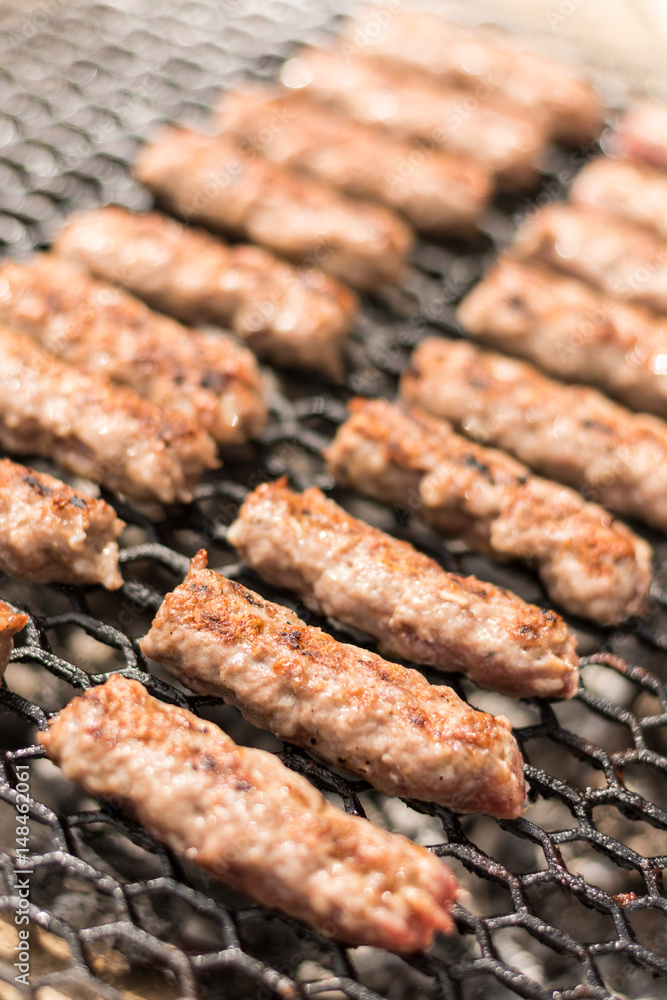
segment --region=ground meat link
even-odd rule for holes
[[[613,155],[632,156],[663,169],[667,168],[667,105],[658,101],[646,98],[638,101],[622,116],[608,143],[610,151]]]
[[[188,502],[192,496],[192,489],[204,471],[216,466],[215,443],[202,428],[174,410],[156,407],[124,386],[115,385],[102,376],[82,371],[59,360],[42,348],[28,335],[0,325],[0,447],[21,454],[37,454],[53,459],[68,470],[126,494],[136,500],[165,503]]]
[[[651,548],[597,504],[588,503],[571,489],[532,475],[526,467],[505,453],[470,442],[454,433],[450,425],[419,410],[380,400],[356,400],[351,405],[351,417],[342,425],[327,452],[328,469],[338,482],[377,500],[399,506],[403,511],[419,513],[444,535],[462,538],[474,549],[499,559],[521,559],[535,565],[552,600],[572,613],[605,624],[617,624],[628,616],[644,614],[651,578]]]
[[[440,803],[460,812],[483,812],[512,819],[522,813],[525,791],[521,756],[508,720],[473,710],[447,686],[431,686],[420,672],[387,661],[372,652],[339,642],[317,628],[306,625],[295,613],[206,568],[206,553],[202,550],[193,560],[185,581],[166,597],[141,645],[145,655],[161,663],[192,691],[218,695],[238,707],[249,722],[273,732],[280,738],[315,751],[321,758],[368,781],[384,793]]]
[[[363,51],[374,53],[397,64],[431,74],[440,81],[469,89],[482,101],[495,94],[528,113],[554,138],[577,146],[589,144],[602,128],[602,107],[593,87],[576,67],[526,48],[519,39],[494,27],[466,28],[429,12],[396,9],[383,24],[376,24],[372,15],[367,19],[363,16],[349,22],[346,36],[352,44],[363,44]]]
[[[576,177],[570,191],[570,198],[572,202],[618,216],[653,230],[663,239],[667,239],[667,172],[663,169],[652,167],[641,162],[628,159],[616,159],[600,156],[587,164]]]
[[[277,364],[316,369],[338,378],[343,374],[342,350],[357,310],[356,298],[344,285],[315,267],[296,268],[259,247],[240,244],[229,246],[204,231],[191,229],[159,213],[136,214],[118,207],[110,206],[73,215],[54,243],[57,252],[86,266],[93,274],[122,285],[149,304],[187,323],[211,323],[231,327],[256,353]]]
[[[294,261],[314,265],[364,291],[401,280],[413,242],[411,230],[397,215],[383,206],[351,199],[320,181],[276,165],[256,154],[246,152],[236,143],[227,137],[209,137],[195,132],[171,127],[141,151],[135,165],[135,176],[185,220],[204,224],[208,228],[255,242]]]
[[[101,584],[110,589],[117,589],[122,583],[118,562],[118,545],[116,540],[124,526],[112,507],[103,500],[91,497],[57,479],[6,459],[0,459],[0,571],[20,579],[36,583]]]
[[[641,303],[659,312],[667,313],[667,243],[649,230],[613,215],[575,204],[554,203],[538,210],[527,219],[518,231],[511,253],[520,260],[538,259],[599,289],[617,299]]]
[[[445,572],[437,563],[405,543],[353,518],[314,487],[300,494],[288,489],[284,480],[261,485],[248,496],[227,536],[244,560],[272,584],[293,589],[310,608],[375,636],[383,653],[434,666],[444,671],[462,670],[478,684],[515,696],[571,697],[578,688],[576,644],[559,615],[527,604],[506,590],[476,579]]]
[[[494,175],[501,187],[520,188],[535,185],[546,138],[543,128],[528,114],[493,96],[480,99],[466,90],[452,87],[431,79],[426,75],[407,70],[398,71],[394,65],[376,57],[356,53],[351,57],[344,48],[326,50],[305,49],[284,67],[282,77],[284,83],[318,101],[341,111],[360,123],[374,125],[403,138],[417,140],[428,147],[472,158]]]
[[[524,263],[505,257],[477,284],[460,305],[457,318],[473,337],[492,346],[532,361],[541,368],[565,380],[592,384],[637,410],[644,410],[667,418],[667,318],[658,316],[644,307],[612,298],[578,281],[538,264]]]
[[[233,135],[247,148],[256,149],[273,162],[306,171],[351,195],[378,201],[399,212],[416,228],[431,234],[470,233],[489,200],[492,186],[491,174],[473,159],[449,154],[439,149],[424,148],[357,122],[340,113],[316,103],[298,92],[268,88],[257,88],[247,91],[226,93],[219,106],[218,119],[226,132]]]
[[[27,624],[29,619],[27,614],[17,613],[13,611],[11,607],[4,602],[0,601],[0,679],[4,675],[13,646],[13,636],[22,630]]]
[[[580,489],[584,495],[620,514],[640,519],[663,531],[667,530],[667,424],[653,416],[631,413],[590,387],[566,385],[546,376],[527,363],[480,349],[469,343],[430,336],[419,344],[401,380],[401,396],[405,402],[451,422],[475,440],[510,451],[534,470]]]
[[[275,755],[259,749],[237,746],[221,729],[183,709],[155,700],[140,683],[114,675],[103,685],[91,688],[60,711],[38,737],[50,758],[91,795],[112,799],[138,820],[158,840],[197,863],[210,874],[261,903],[305,921],[326,937],[405,953],[430,947],[436,933],[453,931],[450,912],[459,890],[450,869],[426,849],[333,806],[304,778],[288,769]]]
[[[154,312],[121,289],[90,277],[85,271],[60,258],[47,254],[34,257],[30,262],[6,261],[0,268],[0,321],[27,332],[61,360],[126,385],[157,406],[167,405],[182,412],[190,420],[201,424],[221,446],[242,444],[262,431],[267,413],[260,373],[254,356],[228,336],[212,336],[190,329]]]

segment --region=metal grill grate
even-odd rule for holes
[[[0,696],[5,747],[0,774],[1,908],[10,923],[19,900],[13,894],[13,811],[17,765],[28,760],[31,774],[31,920],[46,933],[52,961],[33,973],[33,989],[47,984],[71,997],[121,997],[128,981],[137,995],[163,996],[228,998],[282,996],[472,998],[662,997],[667,973],[667,902],[661,880],[667,861],[667,687],[658,679],[667,637],[658,572],[651,618],[607,633],[577,622],[585,684],[572,704],[512,703],[454,678],[456,689],[478,706],[510,715],[524,750],[532,808],[515,823],[452,815],[443,808],[387,800],[287,745],[281,759],[353,811],[418,838],[450,862],[470,896],[455,911],[460,934],[407,961],[367,949],[349,950],[322,940],[293,920],[253,907],[179,860],[108,804],[93,803],[63,779],[33,744],[35,730],[73,695],[116,670],[142,681],[153,694],[219,721],[236,739],[276,749],[271,737],[254,730],[214,699],[185,695],[160,675],[148,673],[137,644],[162,596],[183,575],[189,555],[205,544],[212,562],[342,638],[349,638],[232,562],[224,534],[248,488],[286,471],[298,488],[314,483],[332,491],[318,455],[352,394],[391,395],[408,352],[430,323],[455,336],[454,305],[513,231],[512,215],[524,206],[508,200],[489,211],[478,247],[419,245],[406,286],[366,302],[350,348],[349,382],[339,389],[285,375],[275,377],[271,424],[255,449],[199,486],[195,502],[156,524],[110,497],[129,526],[122,555],[125,584],[118,594],[2,582],[2,596],[31,612],[30,627],[18,641]],[[217,93],[248,71],[269,77],[297,41],[320,41],[334,26],[342,4],[247,0],[102,4],[41,0],[27,8],[0,6],[0,242],[15,256],[47,243],[63,217],[73,209],[112,200],[139,210],[151,202],[128,176],[127,164],[156,120],[173,118],[203,125]],[[549,603],[535,578],[516,567],[499,568],[472,554],[457,552],[402,516],[334,489],[347,508],[428,550],[447,567],[505,584],[534,602]],[[581,163],[583,155],[559,152],[548,163],[542,197],[557,197]],[[15,981],[10,963],[0,964],[0,980]],[[662,567],[666,544],[651,535]]]

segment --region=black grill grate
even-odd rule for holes
[[[285,374],[275,380],[271,423],[257,447],[199,487],[195,502],[155,524],[110,497],[129,526],[123,558],[125,585],[116,595],[64,587],[33,587],[2,580],[2,596],[31,612],[30,626],[18,642],[0,696],[4,751],[0,776],[1,908],[10,923],[15,910],[13,837],[16,765],[28,760],[31,774],[31,920],[51,936],[41,941],[53,960],[33,970],[32,987],[48,985],[71,997],[121,997],[125,985],[151,996],[252,997],[318,995],[337,997],[546,998],[661,997],[667,977],[667,903],[661,877],[667,865],[667,697],[661,651],[667,647],[664,595],[657,572],[651,618],[610,633],[577,622],[585,684],[572,704],[510,703],[455,678],[453,684],[476,705],[510,715],[524,750],[532,806],[524,820],[500,823],[481,817],[456,818],[443,808],[389,801],[288,746],[279,751],[284,761],[353,811],[419,838],[450,862],[470,896],[455,912],[461,934],[407,960],[325,942],[293,920],[253,907],[177,859],[110,805],[90,802],[52,769],[34,743],[34,730],[73,695],[116,670],[142,681],[153,694],[216,719],[238,740],[275,748],[267,734],[258,733],[214,699],[187,695],[148,670],[136,645],[166,590],[174,586],[197,547],[208,546],[212,561],[274,599],[294,604],[233,562],[224,534],[248,488],[286,471],[298,488],[314,483],[331,490],[318,453],[342,417],[349,394],[391,395],[409,350],[430,323],[455,336],[454,305],[513,231],[512,215],[526,206],[507,200],[489,211],[478,247],[419,245],[406,286],[366,302],[350,350],[349,382],[338,388]],[[247,0],[100,4],[40,0],[26,8],[0,6],[0,242],[15,256],[46,244],[64,216],[73,209],[112,200],[139,210],[151,201],[129,178],[127,164],[155,120],[176,118],[203,125],[218,91],[248,72],[270,77],[297,41],[321,41],[334,26],[342,4]],[[548,603],[535,578],[515,567],[499,568],[472,554],[458,553],[401,515],[333,490],[352,511],[420,544],[448,567],[506,584],[534,602]],[[582,161],[582,153],[553,153],[541,197],[558,196]],[[5,955],[0,977],[13,984],[15,973]],[[342,635],[298,605],[305,619]],[[665,542],[651,535],[662,567]],[[166,989],[155,993],[157,969]]]

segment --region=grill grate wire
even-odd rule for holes
[[[318,458],[353,394],[392,395],[410,349],[430,326],[460,337],[454,306],[512,234],[514,216],[527,208],[522,201],[506,199],[489,210],[479,246],[419,244],[406,285],[367,300],[352,341],[347,385],[336,387],[287,373],[274,377],[270,424],[258,445],[201,484],[190,507],[172,508],[160,523],[109,496],[129,527],[121,559],[125,584],[114,596],[74,587],[32,587],[2,580],[2,596],[30,612],[30,625],[18,640],[0,695],[5,744],[0,761],[0,833],[0,908],[9,922],[19,902],[12,889],[15,861],[5,820],[16,800],[16,766],[28,761],[31,769],[31,921],[67,944],[67,958],[32,982],[74,996],[120,998],[123,989],[99,956],[124,955],[131,968],[162,970],[174,997],[347,996],[356,1000],[414,995],[445,1000],[506,997],[554,998],[659,997],[667,979],[667,902],[661,876],[667,865],[667,695],[661,653],[667,646],[662,538],[648,534],[658,554],[651,618],[611,632],[574,621],[582,651],[583,685],[574,702],[556,706],[534,700],[512,705],[453,676],[451,684],[476,704],[510,714],[524,752],[532,809],[513,823],[453,815],[444,808],[413,802],[400,813],[362,782],[346,778],[294,747],[278,749],[281,759],[351,811],[420,837],[453,866],[471,896],[455,908],[460,936],[441,942],[429,953],[400,960],[326,942],[290,918],[254,907],[191,869],[109,803],[92,803],[49,770],[33,734],[75,692],[102,681],[115,670],[143,682],[153,695],[215,719],[242,741],[270,744],[215,699],[187,694],[147,667],[137,643],[164,594],[184,575],[188,556],[204,544],[216,566],[346,640],[349,636],[257,579],[226,546],[226,530],[249,487],[285,472],[297,488],[319,484],[354,512],[425,548],[447,567],[506,584],[530,600],[548,604],[535,578],[516,567],[501,568],[444,544],[405,517],[335,489]],[[42,0],[26,10],[10,3],[0,7],[0,245],[15,256],[45,245],[70,210],[113,200],[135,210],[150,207],[150,198],[129,178],[128,163],[156,120],[177,119],[201,126],[219,90],[248,74],[270,77],[298,41],[323,41],[345,4],[329,2],[241,0],[147,3]],[[559,196],[587,153],[557,151],[546,166],[542,197]],[[0,961],[0,981],[14,982],[14,971]]]

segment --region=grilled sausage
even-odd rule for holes
[[[402,657],[447,671],[463,671],[477,683],[510,695],[570,697],[578,690],[578,671],[574,640],[559,615],[527,604],[506,590],[487,583],[445,572],[437,563],[405,543],[355,519],[314,487],[298,495],[287,488],[284,481],[261,485],[248,496],[226,536],[246,562],[272,584],[293,589],[310,608],[375,636],[383,654]]]
[[[575,67],[526,48],[520,40],[497,28],[479,27],[468,29],[429,12],[395,8],[383,23],[371,13],[351,21],[345,35],[351,43],[402,66],[427,72],[441,81],[471,90],[483,100],[494,94],[527,112],[553,137],[576,146],[590,143],[600,131],[602,123],[602,107],[593,87]]]
[[[53,477],[5,459],[0,459],[0,571],[23,580],[40,583],[101,584],[109,589],[117,589],[122,583],[118,562],[118,545],[116,540],[124,526],[112,507],[103,500],[93,498]]]
[[[14,612],[11,607],[4,602],[0,601],[0,679],[4,675],[13,646],[13,636],[22,630],[28,622],[28,615]]]
[[[585,502],[580,495],[567,488],[530,474],[528,469],[505,453],[470,442],[454,433],[449,424],[419,411],[382,400],[355,400],[352,405],[350,418],[342,425],[327,453],[328,469],[338,482],[373,498],[420,514],[446,536],[460,536],[474,549],[500,559],[521,559],[535,565],[551,599],[573,613],[606,624],[617,623],[629,615],[644,613],[651,577],[651,547],[598,505]]]
[[[30,336],[0,325],[0,447],[21,454],[37,454],[52,458],[70,471],[124,493],[137,500],[167,503],[190,500],[194,486],[204,470],[215,466],[215,444],[205,431],[176,411],[155,407],[125,387],[115,385],[102,376],[84,372],[61,361],[42,349]]]
[[[122,290],[88,276],[84,271],[52,255],[39,255],[27,263],[9,260],[0,266],[0,321],[30,334],[59,359],[128,386],[155,405],[173,407],[204,427],[221,446],[240,444],[257,435],[267,420],[260,373],[254,356],[228,336],[213,336],[187,329],[172,320],[155,313]]]
[[[319,181],[273,164],[256,154],[244,152],[239,145],[224,137],[210,137],[183,129],[169,128],[141,151],[135,165],[135,176],[186,220],[204,224],[208,228],[252,240],[292,260],[315,265],[361,289],[368,290],[401,279],[414,238],[405,223],[383,206],[352,200]]]
[[[576,177],[570,190],[570,198],[574,203],[619,216],[637,224],[653,230],[663,239],[667,239],[667,173],[663,170],[631,159],[616,159],[600,156],[587,164]]]
[[[454,928],[449,914],[458,890],[453,874],[440,860],[424,848],[333,806],[304,778],[288,769],[273,753],[237,745],[221,729],[183,709],[154,700],[140,683],[114,675],[103,685],[91,688],[60,711],[38,737],[50,758],[90,794],[118,802],[158,839],[228,885],[306,922],[327,937],[404,952],[427,948],[438,931],[449,932]]]
[[[638,101],[622,116],[610,141],[610,149],[614,154],[632,156],[661,168],[667,168],[667,105],[658,101],[646,98]]]
[[[581,279],[615,298],[643,303],[659,312],[667,312],[667,243],[648,230],[612,215],[581,206],[555,203],[538,210],[529,217],[517,233],[511,253],[519,259],[538,258],[556,268]]]
[[[499,817],[516,817],[521,813],[525,793],[521,757],[508,720],[473,710],[448,687],[430,685],[419,672],[386,661],[372,652],[339,642],[315,627],[308,626],[288,608],[268,602],[239,584],[206,568],[206,553],[202,550],[192,561],[186,580],[166,597],[140,647],[146,656],[158,661],[193,691],[218,695],[239,708],[250,722],[275,733],[280,738],[316,751],[323,759],[363,778],[385,793],[436,802],[461,812],[486,812]]]
[[[260,248],[248,245],[229,246],[202,230],[192,230],[159,213],[135,214],[115,206],[74,214],[55,241],[55,251],[84,265],[92,273],[123,286],[152,306],[188,323],[212,323],[233,328],[256,353],[276,363],[319,370],[335,377],[342,375],[342,349],[358,307],[354,295],[342,284],[315,268],[296,268]]]
[[[458,319],[472,336],[491,346],[528,359],[550,373],[566,380],[592,384],[634,408],[667,417],[667,320],[638,305],[616,300],[574,279],[537,264],[523,263],[504,257],[472,290],[458,308]]]
[[[317,104],[300,93],[266,88],[224,94],[219,107],[218,117],[224,131],[233,135],[247,148],[256,150],[275,163],[303,170],[314,175],[351,195],[381,202],[400,213],[417,229],[437,235],[471,231],[490,200],[492,181],[489,172],[471,158],[450,155],[439,149],[423,149],[411,142],[354,121],[336,111]]]
[[[483,350],[471,344],[433,337],[425,339],[416,349],[401,382],[401,396],[406,403],[418,406],[435,416],[448,419],[474,439],[509,451],[536,471],[573,486],[615,512],[640,519],[662,530],[667,530],[667,424],[652,415],[633,414],[587,386],[569,386],[545,376],[529,364]]]
[[[336,108],[359,122],[382,127],[401,137],[416,139],[430,146],[475,159],[494,175],[502,186],[512,188],[529,186],[535,183],[541,155],[545,142],[545,133],[530,115],[507,107],[507,103],[492,96],[481,99],[465,90],[451,87],[410,71],[398,72],[394,66],[375,57],[350,56],[342,48],[335,50],[303,49],[295,61],[287,63],[283,71],[283,82],[320,102]]]

